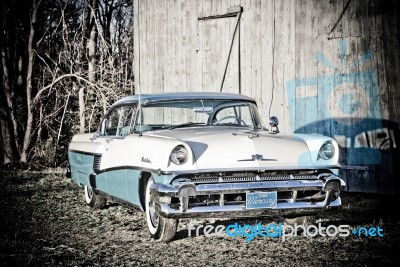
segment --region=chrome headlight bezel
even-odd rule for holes
[[[326,141],[321,147],[318,153],[318,157],[317,160],[327,160],[332,159],[335,155],[335,148],[334,144],[330,141]]]
[[[182,145],[177,145],[171,152],[169,158],[171,162],[177,165],[181,165],[185,164],[188,160],[189,154],[187,149]]]

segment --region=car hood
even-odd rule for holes
[[[253,134],[249,130],[235,129],[224,127],[217,127],[197,128],[192,128],[168,130],[150,133],[149,135],[171,139],[177,139],[189,145],[192,150],[195,163],[198,169],[217,169],[246,168],[296,168],[303,167],[307,168],[313,166],[308,147],[304,140],[295,136],[275,135],[265,131],[261,132],[257,135]]]

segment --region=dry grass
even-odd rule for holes
[[[104,210],[92,210],[83,203],[82,190],[60,174],[34,172],[0,172],[0,216],[1,220],[0,235],[0,258],[1,266],[111,266],[164,265],[217,266],[224,265],[241,266],[245,265],[310,266],[321,266],[328,265],[347,266],[398,265],[400,215],[395,211],[396,197],[361,194],[343,194],[343,209],[331,214],[322,214],[318,217],[320,222],[325,225],[349,224],[353,227],[366,226],[381,226],[384,230],[384,237],[317,237],[313,238],[293,237],[284,242],[280,239],[266,238],[258,238],[247,244],[243,238],[216,237],[208,238],[204,236],[188,237],[187,226],[188,220],[182,220],[179,227],[177,237],[169,244],[153,242],[147,231],[143,214],[139,211],[110,202]],[[194,224],[229,224],[231,220],[195,220]],[[279,218],[261,219],[263,223],[276,222]],[[241,223],[254,223],[254,220]]]

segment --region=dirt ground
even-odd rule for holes
[[[197,237],[189,237],[187,227],[189,220],[181,220],[176,238],[168,244],[152,241],[146,227],[144,213],[110,201],[104,210],[93,210],[86,206],[83,199],[83,191],[62,174],[38,172],[0,172],[0,266],[7,266],[179,266],[256,266],[260,265],[291,266],[353,266],[398,265],[400,256],[400,240],[399,236],[400,216],[395,210],[397,202],[395,197],[364,194],[343,194],[343,208],[333,213],[319,215],[316,221],[326,225],[334,225],[347,224],[355,228],[362,227],[381,227],[385,233],[383,237],[350,236],[346,237],[320,237],[308,238],[303,236],[291,237],[284,241],[277,238],[259,237],[248,243],[241,237],[205,237],[204,234]],[[210,219],[192,220],[194,225],[206,224],[227,225],[235,221]],[[240,221],[240,224],[262,222],[262,223],[279,222],[281,218],[265,218],[251,221]]]

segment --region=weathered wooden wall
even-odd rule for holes
[[[135,72],[136,90],[143,93],[181,91],[219,91],[236,23],[236,17],[198,20],[205,17],[226,14],[229,8],[241,6],[243,10],[233,44],[225,81],[222,91],[240,93],[253,97],[258,101],[260,110],[264,118],[274,115],[280,119],[280,129],[284,132],[319,133],[332,136],[339,142],[342,154],[341,162],[344,167],[341,173],[348,181],[350,191],[393,192],[399,190],[400,136],[399,130],[400,70],[400,6],[396,0],[333,0],[329,1],[309,0],[206,0],[202,1],[188,0],[134,0],[135,29]]]

